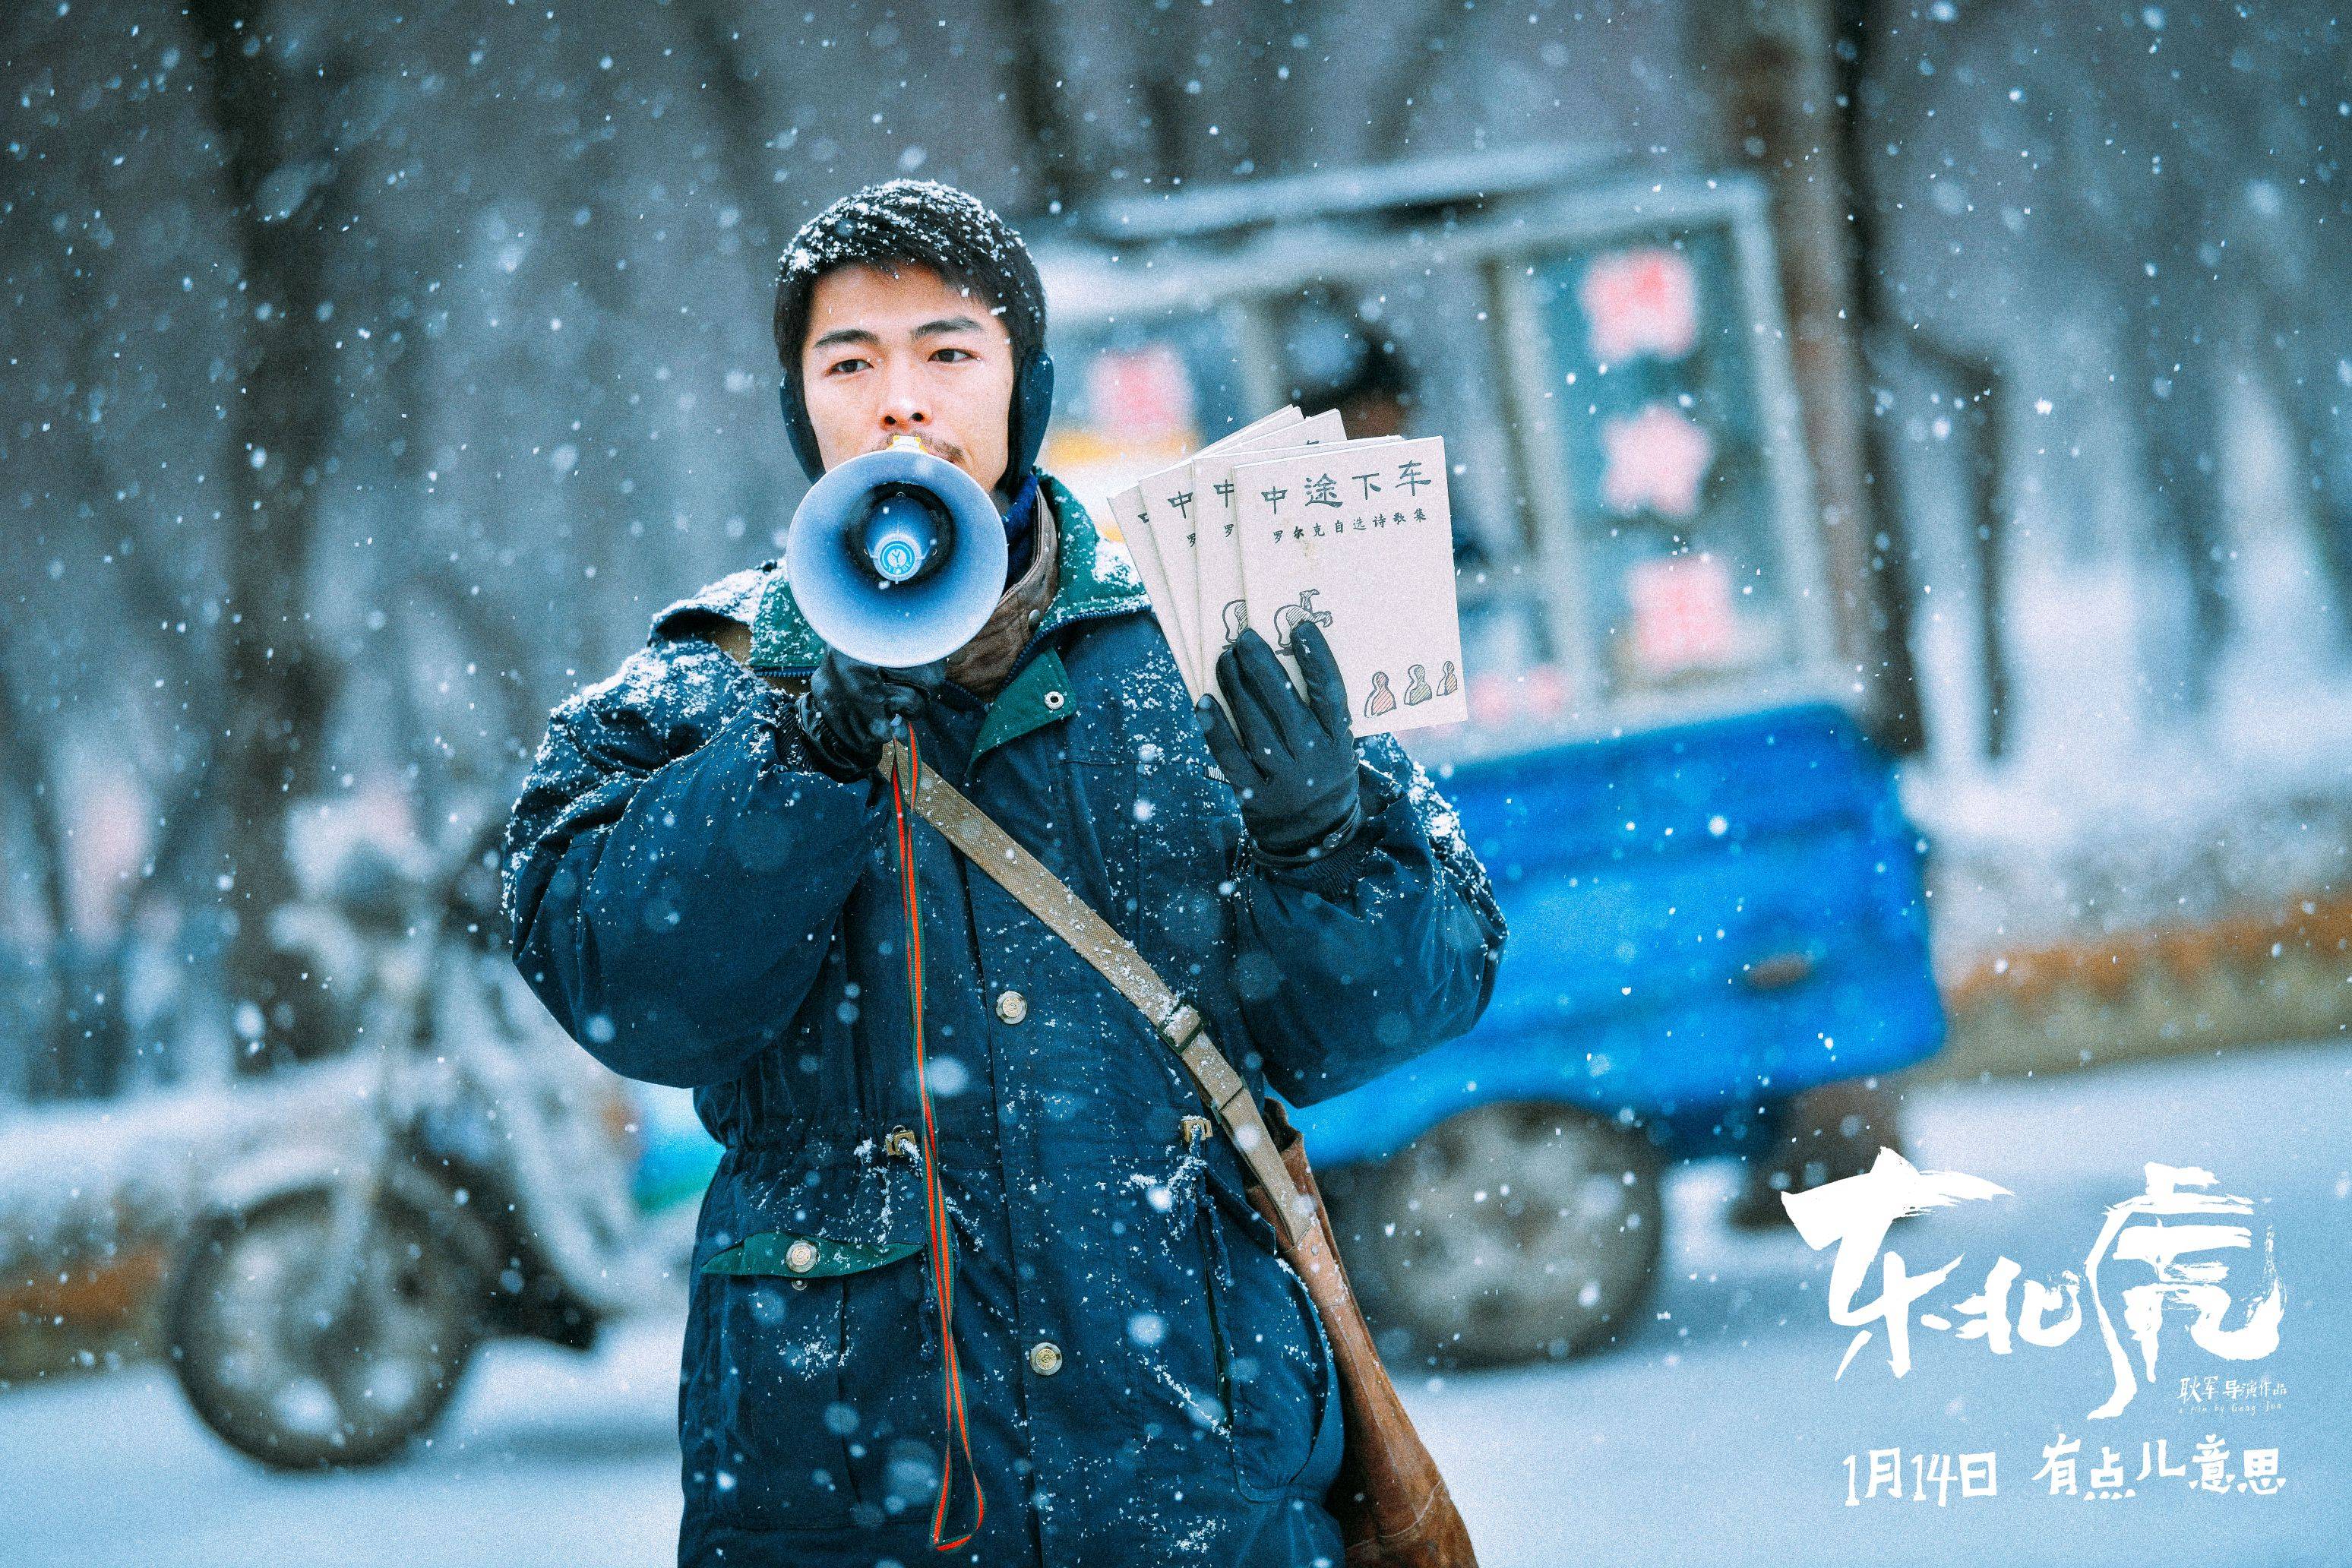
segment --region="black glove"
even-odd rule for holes
[[[901,720],[911,725],[938,694],[945,680],[944,659],[906,668],[887,668],[851,659],[829,647],[797,704],[801,726],[822,769],[836,778],[856,779],[872,772]]]
[[[1194,713],[1218,766],[1237,793],[1244,823],[1255,845],[1270,858],[1291,863],[1322,857],[1345,844],[1361,824],[1358,761],[1345,687],[1335,659],[1316,623],[1306,621],[1293,633],[1293,647],[1309,695],[1303,701],[1265,641],[1255,629],[1245,629],[1216,661],[1216,675],[1233,720],[1204,694]]]

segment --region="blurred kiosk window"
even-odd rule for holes
[[[1782,486],[1801,487],[1801,475],[1775,472],[1793,457],[1775,450],[1775,416],[1785,408],[1759,362],[1779,352],[1779,336],[1756,331],[1733,216],[1727,212],[1534,250],[1531,265],[1501,280],[1529,335],[1523,374],[1549,376],[1543,412],[1530,422],[1530,472],[1573,544],[1591,680],[1605,695],[1654,693],[1715,682],[1750,682],[1797,667],[1806,651],[1800,612],[1811,576],[1802,514],[1782,507]]]
[[[1264,217],[1226,228],[1207,202],[1197,231],[1170,225],[1143,247],[1060,243],[1039,258],[1054,299],[1059,389],[1045,460],[1092,508],[1118,486],[1286,402],[1344,410],[1352,434],[1444,435],[1455,464],[1456,568],[1472,720],[1413,736],[1412,750],[1432,760],[1512,751],[1571,736],[1834,694],[1833,644],[1760,188],[1740,176],[1659,183],[1563,182],[1515,192],[1465,193],[1418,208],[1361,205],[1341,217]]]

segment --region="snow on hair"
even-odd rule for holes
[[[1017,356],[1044,343],[1045,312],[1042,284],[1024,240],[1001,216],[968,192],[934,181],[900,178],[864,187],[824,208],[803,226],[780,258],[773,330],[780,360],[790,369],[797,366],[814,284],[826,272],[849,265],[903,262],[921,265],[983,298],[1004,321]]]

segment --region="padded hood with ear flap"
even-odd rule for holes
[[[780,261],[773,319],[774,338],[782,369],[780,407],[793,450],[812,481],[824,470],[815,435],[806,412],[800,367],[814,288],[822,276],[843,266],[914,262],[984,297],[1005,322],[1015,359],[1015,379],[1008,423],[1008,467],[997,488],[1006,497],[1015,494],[1034,466],[1051,412],[1054,367],[1045,350],[1045,311],[1042,282],[1025,244],[1013,227],[974,195],[939,182],[898,179],[866,187],[827,206],[801,227]]]

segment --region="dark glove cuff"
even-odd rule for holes
[[[855,783],[869,774],[879,756],[878,747],[874,757],[862,760],[848,752],[844,742],[823,721],[804,690],[793,697],[791,707],[809,757],[820,771],[840,782]]]
[[[1254,838],[1251,844],[1252,853],[1261,863],[1270,867],[1286,868],[1306,865],[1327,858],[1347,844],[1362,826],[1364,817],[1360,790],[1350,803],[1346,815],[1336,826],[1295,851],[1274,850]]]
[[[1329,901],[1339,902],[1349,897],[1376,852],[1381,836],[1369,820],[1360,823],[1352,837],[1319,858],[1290,863],[1273,860],[1253,850],[1261,876],[1286,887],[1315,894]]]

